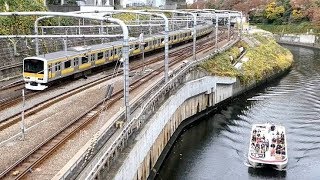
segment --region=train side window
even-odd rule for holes
[[[88,62],[88,56],[83,56],[85,57],[81,57],[81,63],[83,64]]]
[[[51,73],[52,71],[52,64],[49,64],[48,67],[48,73]]]
[[[67,60],[69,61],[64,62],[64,68],[67,68],[71,67],[71,60]]]
[[[98,53],[97,57],[98,56],[97,60],[98,59],[102,59],[103,57],[103,52],[99,52],[101,53]]]
[[[79,63],[78,58],[74,58],[73,63],[74,61],[74,65],[75,67],[78,66]]]
[[[154,40],[153,43],[155,46],[157,44],[157,40]]]
[[[161,44],[163,42],[164,44],[164,38],[161,38]]]
[[[135,44],[135,49],[139,49],[139,44]]]
[[[113,50],[110,50],[110,56],[113,56]]]
[[[117,55],[117,49],[114,49],[114,55]]]
[[[118,50],[118,54],[121,55],[122,53],[122,48],[119,48]]]

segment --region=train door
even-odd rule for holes
[[[90,54],[89,57],[89,58],[91,62],[91,66],[95,66],[96,54],[97,53],[92,53],[94,54]]]
[[[119,47],[118,50],[118,60],[119,58],[119,61],[122,56],[122,47]]]
[[[114,48],[114,56],[113,60],[118,60],[119,57],[118,52],[118,48]]]
[[[109,60],[109,51],[111,50],[106,50],[105,53],[105,57],[107,63]]]
[[[52,64],[48,64],[48,79],[54,78],[53,77],[52,68]]]
[[[56,77],[60,77],[61,75],[61,62],[57,62],[56,64],[55,62],[55,67],[54,70],[55,68],[55,73]]]
[[[77,71],[79,70],[79,59],[77,57],[73,59],[73,62],[74,70]]]
[[[114,59],[114,48],[110,49],[110,58],[109,56],[110,61],[113,61]]]

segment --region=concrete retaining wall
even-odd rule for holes
[[[320,37],[315,35],[305,34],[295,35],[297,34],[286,34],[282,35],[274,35],[277,41],[277,42],[287,44],[297,45],[309,47],[316,48],[320,48]]]
[[[115,176],[115,179],[145,179],[149,176],[151,168],[155,165],[162,152],[170,138],[182,121],[224,100],[232,96],[233,84],[236,80],[235,78],[221,77],[206,76],[201,78],[188,82],[165,102],[156,113],[149,121],[135,139],[136,143],[130,152]]]
[[[249,84],[245,86],[241,85],[240,81],[233,78],[227,78],[207,76],[200,77],[204,75],[198,71],[190,71],[185,80],[195,79],[186,83],[161,106],[157,112],[148,122],[143,129],[135,139],[135,144],[127,154],[127,158],[123,161],[122,165],[115,174],[114,179],[142,179],[153,178],[174,141],[183,128],[189,124],[197,120],[197,116],[205,114],[212,109],[218,104],[230,99],[258,86],[282,75],[288,71],[270,73],[268,77],[260,81],[253,81]],[[101,176],[100,180],[106,177],[105,176]],[[202,78],[197,79],[197,76]]]

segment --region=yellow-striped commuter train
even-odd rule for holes
[[[111,43],[93,45],[86,47],[75,47],[65,50],[32,57],[28,57],[23,60],[23,78],[26,83],[25,85],[26,89],[35,90],[43,90],[48,87],[48,83],[70,76],[82,74],[92,68],[106,64],[121,59],[122,49],[122,41],[109,42]],[[143,47],[139,41],[140,40],[129,41],[130,51],[128,56],[134,56],[142,53],[142,48],[144,48],[144,52],[148,52],[165,47],[164,46],[164,34],[159,34],[144,38],[145,45]],[[183,42],[192,40],[192,29],[181,29],[169,33],[169,46]],[[213,24],[204,24],[196,26],[197,37],[205,35],[213,31]]]

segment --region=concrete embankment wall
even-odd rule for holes
[[[129,153],[127,158],[119,170],[114,179],[145,179],[149,176],[151,168],[154,167],[162,152],[173,134],[180,125],[182,121],[196,114],[205,110],[210,107],[212,107],[216,104],[232,96],[232,85],[236,80],[235,78],[223,77],[203,76],[205,77],[198,78],[194,77],[195,80],[189,81],[167,100],[145,126],[136,138],[136,143]]]
[[[116,174],[114,178],[117,179],[150,179],[154,178],[155,174],[175,140],[181,132],[183,128],[207,114],[219,104],[245,92],[257,86],[285,73],[286,72],[275,72],[264,79],[260,81],[253,81],[248,85],[245,86],[241,85],[239,81],[234,78],[206,76],[203,76],[203,74],[199,73],[190,72],[189,79],[191,75],[193,80],[187,82],[159,108],[157,112],[149,121],[135,139],[136,143],[132,148]]]
[[[294,34],[286,34],[282,35],[274,35],[277,41],[277,42],[285,44],[295,45],[308,47],[320,49],[320,37],[315,35],[307,34],[298,34],[300,35]]]

